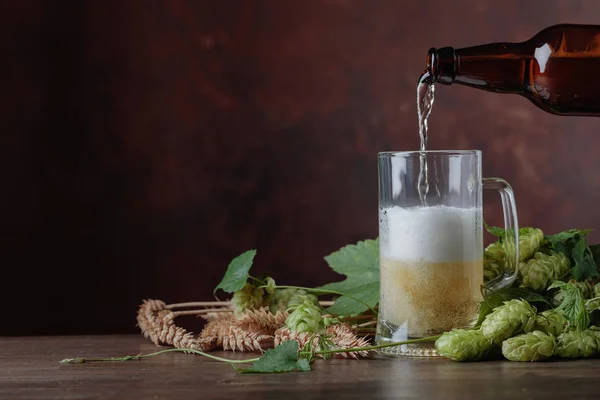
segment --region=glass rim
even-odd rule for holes
[[[483,154],[481,150],[428,150],[424,151],[415,150],[411,151],[390,151],[378,152],[378,158],[391,157],[409,157],[425,155],[450,156],[456,156],[479,155]]]

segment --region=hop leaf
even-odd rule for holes
[[[267,373],[280,372],[303,371],[307,371],[311,370],[309,361],[306,359],[299,359],[298,355],[299,345],[297,341],[285,341],[273,349],[267,350],[263,356],[254,363],[252,367],[244,369],[236,369],[242,373]]]
[[[502,353],[504,357],[512,361],[518,361],[522,362],[529,361],[538,361],[546,359],[554,355],[556,351],[557,345],[553,335],[536,330],[532,332],[519,335],[505,340],[502,344]]]
[[[559,343],[557,353],[561,358],[587,358],[598,352],[598,335],[591,330],[587,329],[582,331],[576,330],[571,330],[564,333],[559,337]]]
[[[560,292],[561,300],[559,305],[554,309],[564,315],[570,326],[582,330],[588,328],[590,321],[590,314],[586,308],[586,303],[580,289],[575,286],[573,281],[567,283],[560,281],[555,281],[550,287],[549,289],[560,288]]]
[[[526,301],[513,299],[494,309],[491,313],[487,315],[485,319],[482,323],[481,328],[483,335],[494,344],[499,344],[506,339],[519,333],[532,331],[535,325],[536,317],[536,308],[532,306]]]
[[[244,288],[244,286],[249,276],[249,271],[253,263],[254,258],[256,254],[256,250],[249,250],[234,258],[229,264],[225,274],[221,281],[214,290],[216,292],[219,288],[228,293],[233,293]]]
[[[553,302],[555,306],[559,305],[563,302],[566,293],[569,289],[574,288],[580,293],[582,299],[589,299],[594,297],[594,287],[593,283],[589,280],[578,282],[574,279],[570,279],[566,284],[563,282],[556,282],[548,288],[550,289],[558,287],[560,290],[555,293],[553,297]]]
[[[233,294],[231,301],[234,306],[234,314],[240,314],[249,309],[258,309],[262,306],[264,290],[257,288],[249,283],[247,283],[244,287]]]
[[[553,310],[547,310],[537,315],[534,330],[540,331],[557,337],[563,332],[567,324],[566,318],[561,314]]]
[[[436,340],[435,345],[440,355],[456,361],[477,361],[484,358],[492,346],[491,342],[484,336],[480,330],[473,330],[456,329],[444,333]]]
[[[310,300],[305,299],[303,303],[295,308],[295,310],[286,318],[286,326],[291,330],[295,332],[305,332],[318,333],[324,330],[324,325],[322,320],[321,309],[313,304]]]
[[[379,239],[360,241],[355,245],[348,245],[324,258],[334,271],[347,276],[344,281],[327,284],[317,289],[336,291],[344,294],[335,301],[334,305],[326,309],[329,314],[346,315],[359,314],[376,305],[379,300],[380,283],[379,264]]]
[[[559,253],[548,255],[540,252],[536,252],[534,257],[525,263],[521,263],[520,270],[521,281],[523,286],[535,290],[545,290],[553,280],[557,280],[563,277],[568,271],[570,267],[570,263],[567,257],[563,253]]]
[[[589,278],[594,278],[599,276],[598,268],[594,259],[594,256],[585,238],[580,238],[575,244],[572,249],[571,254],[574,262],[574,266],[572,272],[572,276],[578,281],[582,281]]]

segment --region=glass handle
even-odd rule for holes
[[[505,259],[505,269],[504,274],[486,284],[484,288],[494,291],[502,289],[511,285],[517,277],[519,268],[519,233],[518,220],[514,193],[510,185],[502,179],[498,178],[483,178],[483,190],[489,189],[498,191],[501,197],[504,217],[505,235],[504,239]],[[514,255],[511,253],[514,248]],[[514,262],[514,269],[512,267]]]

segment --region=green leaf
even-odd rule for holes
[[[479,312],[479,316],[475,327],[480,327],[486,316],[492,312],[494,308],[501,306],[505,300],[503,296],[497,292],[493,292],[488,295],[485,299],[480,302]]]
[[[485,221],[483,221],[486,229],[489,233],[502,239],[505,236],[506,230],[503,228],[493,226],[489,226]],[[529,227],[521,227],[523,228],[519,228],[519,235],[523,235],[530,234],[530,233],[533,228]],[[510,233],[513,231],[509,232]]]
[[[328,307],[326,312],[337,315],[349,315],[362,313],[368,309],[365,304],[366,304],[373,308],[379,301],[379,296],[380,284],[378,280],[377,282],[372,282],[365,285],[357,286],[347,290],[342,291],[334,289],[328,289],[342,292],[347,296],[340,297],[332,306]],[[361,300],[358,302],[354,299]]]
[[[597,245],[590,245],[589,247],[592,254],[592,256],[597,266],[600,265],[600,244],[595,244]]]
[[[575,244],[588,234],[592,230],[570,229],[558,233],[553,235],[545,236],[544,241],[544,247],[557,252],[561,252],[572,260],[571,257],[572,251]]]
[[[547,297],[536,292],[525,288],[514,287],[510,287],[501,291],[502,295],[508,300],[515,299],[521,299],[526,301],[530,303],[544,303],[551,306],[552,304],[551,300]]]
[[[591,278],[599,276],[598,270],[592,253],[588,246],[585,238],[581,237],[574,245],[571,255],[575,265],[572,270],[573,277],[578,281],[582,281]]]
[[[563,299],[560,305],[555,309],[563,314],[569,323],[569,325],[578,329],[579,330],[584,330],[589,326],[590,320],[590,315],[585,306],[585,301],[580,291],[571,283],[567,283],[561,289],[564,293]]]
[[[293,340],[285,341],[273,349],[267,350],[264,355],[253,364],[252,367],[244,369],[237,369],[238,372],[245,373],[274,373],[281,372],[304,371],[310,371],[311,369],[309,361],[305,358],[299,359],[299,352],[298,354],[299,345],[297,341]]]
[[[488,232],[494,236],[501,238],[503,238],[505,233],[505,229],[499,227],[491,226],[487,225],[484,220],[485,227]]]
[[[545,236],[545,240],[553,244],[559,243],[560,242],[564,242],[571,239],[579,240],[580,237],[583,237],[590,233],[593,230],[587,229],[570,229],[558,233],[553,235]]]
[[[560,289],[564,288],[567,284],[566,282],[560,281],[555,281],[548,287],[547,291],[548,290],[556,288],[560,288]]]
[[[367,310],[367,305],[372,308],[379,302],[379,239],[360,241],[355,245],[348,245],[324,258],[334,271],[346,276],[344,281],[332,283],[322,286],[316,289],[336,291],[357,299],[367,304],[362,304],[345,296],[338,298],[332,307],[326,309],[330,313],[340,315],[359,314]]]
[[[245,285],[249,276],[249,272],[256,254],[256,250],[248,250],[235,258],[231,261],[222,280],[217,286],[214,291],[215,293],[219,288],[228,293],[233,293],[242,289]]]

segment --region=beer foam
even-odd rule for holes
[[[482,208],[459,208],[443,206],[427,207],[404,208],[394,207],[380,209],[380,250],[381,256],[392,260],[409,261],[452,262],[481,260],[483,255],[481,223],[482,225]]]

